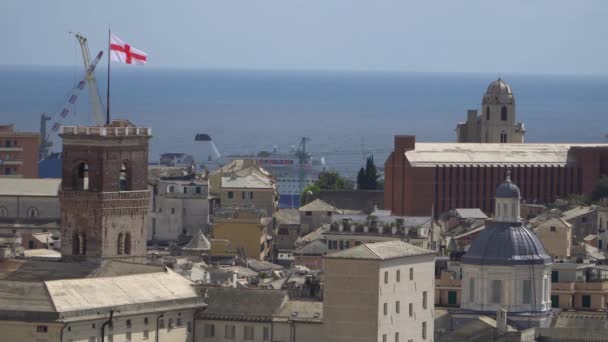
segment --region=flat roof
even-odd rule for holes
[[[0,178],[0,196],[45,196],[54,197],[58,196],[61,183],[61,179],[37,179],[15,178]]]
[[[406,151],[405,156],[412,166],[417,167],[425,166],[458,165],[533,165],[562,166],[575,162],[569,152],[572,147],[601,147],[608,148],[608,144],[536,144],[532,143],[516,144],[486,143],[416,143],[415,150]]]

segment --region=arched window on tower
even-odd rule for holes
[[[118,235],[117,248],[117,253],[118,255],[122,255],[124,252],[125,248],[125,244],[123,232]]]
[[[31,218],[35,218],[39,216],[39,212],[37,208],[34,207],[30,207],[27,212],[27,216]]]
[[[83,163],[78,164],[74,171],[74,186],[73,186],[75,190],[89,190],[89,169],[87,163],[81,162]]]
[[[501,109],[501,120],[503,121],[507,121],[507,107],[505,106],[504,105]]]
[[[86,234],[81,233],[80,235],[79,233],[79,255],[86,255],[87,249],[87,247]]]
[[[80,251],[80,236],[78,233],[74,233],[72,239],[72,254],[75,255],[79,255]]]
[[[500,142],[503,143],[507,143],[507,136],[506,132],[502,131],[504,132],[501,132],[500,137]]]
[[[129,186],[129,182],[128,171],[126,163],[122,163],[120,168],[119,183],[119,190],[122,191],[126,191],[130,190]]]
[[[8,209],[5,207],[0,207],[0,217],[3,217],[8,216]]]
[[[124,254],[129,255],[131,254],[131,237],[130,233],[126,233],[125,235],[124,250]]]
[[[490,120],[490,108],[488,105],[486,108],[486,120]]]

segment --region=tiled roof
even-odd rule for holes
[[[207,296],[206,300],[207,308],[198,314],[198,318],[209,319],[220,319],[225,320],[230,319],[239,320],[262,321],[270,321],[273,315],[277,313],[282,306],[287,297],[284,292],[277,290],[270,290],[235,288],[209,288],[207,291]]]
[[[424,249],[402,241],[384,241],[386,242],[368,243],[334,253],[326,256],[326,258],[353,259],[360,259],[383,260],[411,256],[433,254],[433,251]]]
[[[478,208],[458,208],[454,210],[456,211],[456,212],[460,218],[481,219],[486,219],[488,218],[486,214]]]

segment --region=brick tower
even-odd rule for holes
[[[62,257],[67,260],[79,260],[100,261],[104,259],[117,259],[144,262],[146,254],[146,227],[145,223],[150,197],[147,185],[148,141],[152,135],[150,129],[137,127],[127,121],[115,121],[105,126],[63,126],[60,135],[63,141],[61,205]]]

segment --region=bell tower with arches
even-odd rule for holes
[[[146,228],[145,221],[149,204],[150,195],[147,185],[148,142],[151,137],[151,129],[138,127],[125,120],[115,120],[105,126],[65,126],[60,129],[63,143],[62,166],[62,186],[60,194],[61,211],[62,257],[67,260],[89,260],[118,259],[134,261],[144,261],[146,254]]]

